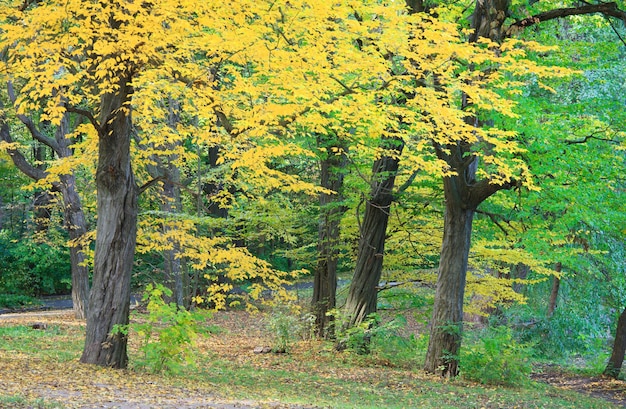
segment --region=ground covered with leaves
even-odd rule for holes
[[[626,388],[623,382],[598,377],[590,378],[564,373],[556,368],[545,368],[534,375],[535,381],[519,387],[488,387],[458,379],[447,381],[424,374],[418,367],[418,358],[399,359],[380,353],[361,355],[350,352],[336,352],[329,343],[307,340],[290,343],[288,353],[254,353],[255,348],[274,345],[275,340],[269,332],[266,316],[242,311],[218,313],[205,324],[209,330],[197,339],[193,362],[180,367],[175,373],[155,373],[140,365],[137,334],[132,334],[130,347],[131,367],[127,370],[112,370],[78,363],[84,332],[84,322],[73,319],[70,311],[32,314],[16,314],[0,316],[0,407],[13,408],[224,408],[402,408],[617,408],[626,405]]]

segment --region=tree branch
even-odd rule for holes
[[[599,137],[594,134],[590,134],[580,139],[570,140],[564,140],[562,141],[568,145],[581,144],[587,143],[586,142],[591,139],[613,143],[619,143],[619,141],[612,139]]]
[[[562,8],[552,10],[519,20],[511,24],[504,32],[504,36],[508,37],[525,28],[545,21],[576,15],[581,15],[599,13],[609,16],[614,17],[626,22],[626,13],[618,8],[616,2],[609,2],[611,3],[587,4],[583,6],[570,8]]]
[[[483,179],[469,187],[469,197],[467,201],[467,208],[470,209],[476,210],[479,205],[488,198],[500,190],[508,190],[518,185],[518,180],[512,179],[508,182],[501,184],[493,184],[487,179]]]
[[[61,149],[61,147],[56,140],[47,136],[40,131],[33,120],[29,117],[25,115],[21,114],[16,114],[16,116],[26,127],[34,139],[40,142],[54,150],[57,154]],[[15,104],[16,98],[12,82],[8,80],[7,85],[7,90],[9,98],[12,104]]]
[[[410,187],[417,176],[419,172],[420,171],[414,171],[406,181],[399,187],[398,188],[396,194],[400,194]]]
[[[139,188],[139,194],[141,194],[148,189],[153,186],[160,181],[166,180],[167,179],[163,176],[159,176],[145,183],[140,187]]]
[[[72,106],[70,105],[66,105],[65,107],[67,112],[74,113],[82,116],[86,118],[94,127],[99,133],[100,131],[100,125],[96,119],[92,114],[90,111]]]
[[[7,147],[6,150],[14,164],[20,171],[30,178],[37,181],[46,177],[46,172],[30,164],[24,156],[18,149],[11,147]],[[12,145],[14,142],[10,133],[10,129],[3,111],[4,106],[0,100],[0,140]]]
[[[495,225],[503,232],[505,236],[508,236],[508,232],[500,223],[496,218],[497,215],[493,213],[480,210],[476,210],[475,212],[479,214],[482,214],[488,216]]]

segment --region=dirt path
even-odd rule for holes
[[[552,386],[564,389],[573,390],[591,396],[603,399],[626,408],[626,382],[603,376],[587,376],[571,374],[560,371],[558,367],[552,367],[540,373],[533,373],[532,378],[537,381],[546,383]]]

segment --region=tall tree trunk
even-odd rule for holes
[[[172,290],[174,301],[176,305],[181,307],[185,306],[185,289],[181,256],[182,252],[178,242],[172,242],[172,248],[164,251],[165,280],[169,288]],[[180,212],[181,208],[180,188],[178,186],[180,179],[180,171],[173,164],[168,163],[165,172],[165,179],[162,192],[164,199],[162,206],[162,211],[167,214],[174,214]],[[167,234],[172,228],[166,223],[164,226],[164,233]]]
[[[554,275],[553,280],[552,287],[549,300],[547,312],[547,317],[550,318],[553,314],[557,306],[557,301],[559,292],[560,284],[560,278]],[[562,269],[562,265],[559,261],[555,266],[555,271],[560,273]]]
[[[360,227],[360,239],[356,264],[345,308],[346,313],[349,318],[349,326],[359,325],[370,314],[377,310],[377,292],[382,270],[386,233],[392,201],[396,174],[399,166],[400,157],[404,144],[400,139],[390,138],[383,141],[383,147],[392,154],[386,154],[375,160],[372,171],[371,193],[367,201],[363,221]]]
[[[320,193],[320,219],[318,229],[318,260],[314,278],[312,309],[315,316],[316,333],[318,337],[334,337],[334,332],[331,325],[333,318],[326,313],[336,307],[336,297],[338,254],[337,244],[339,243],[341,218],[347,209],[339,203],[343,200],[343,187],[344,177],[342,169],[346,163],[346,155],[342,153],[338,154],[330,153],[328,157],[322,159],[320,172],[321,186],[334,192],[330,194]]]
[[[446,206],[444,225],[444,235],[441,252],[436,294],[430,330],[430,338],[424,368],[427,372],[439,373],[443,376],[456,376],[458,372],[458,357],[462,336],[463,305],[468,256],[470,247],[473,216],[476,209],[486,199],[499,190],[511,188],[515,183],[511,182],[500,185],[491,185],[487,179],[476,181],[476,173],[479,159],[472,153],[472,144],[462,141],[455,144],[441,145],[434,143],[437,156],[449,165],[456,175],[444,177],[444,191]],[[508,0],[476,0],[472,23],[473,32],[468,39],[472,43],[483,37],[499,43],[502,39],[502,25],[508,14]],[[468,116],[466,120],[469,125],[480,126],[482,122],[477,118]],[[467,95],[463,95],[461,103],[464,108],[469,105]]]
[[[614,342],[611,356],[604,371],[604,375],[617,379],[620,373],[626,351],[626,307],[620,315],[618,320]]]
[[[87,231],[87,222],[81,204],[80,198],[76,189],[75,177],[72,173],[71,175],[61,175],[61,190],[64,207],[64,218],[67,230],[71,241],[70,248],[70,257],[72,276],[72,296],[74,316],[78,319],[85,319],[89,295],[89,267],[85,264],[86,258],[84,251],[84,245],[81,240]]]
[[[424,367],[426,371],[434,373],[440,371],[443,376],[455,376],[458,372],[458,355],[461,343],[463,316],[463,306],[466,276],[474,210],[464,208],[462,203],[450,198],[454,195],[451,178],[444,179],[446,202],[444,221],[444,229],[434,306],[431,323],[429,343]]]
[[[137,200],[138,191],[131,166],[130,148],[131,132],[131,119],[128,102],[131,97],[130,75],[121,75],[117,94],[105,94],[102,99],[99,135],[99,153],[96,177],[98,218],[93,277],[93,282],[87,314],[86,337],[84,349],[80,362],[122,369],[127,366],[127,336],[119,331],[113,331],[116,326],[126,326],[129,321],[130,283],[136,240],[138,207]]]
[[[178,213],[182,210],[180,187],[180,171],[175,163],[178,159],[178,154],[173,153],[166,156],[152,155],[151,159],[155,164],[147,167],[151,177],[162,181],[160,208],[166,219]],[[180,244],[174,239],[170,248],[163,251],[164,271],[164,283],[172,292],[172,301],[181,307],[185,306],[185,291]],[[168,96],[167,101],[168,110],[167,115],[167,123],[170,128],[175,131],[180,121],[180,103]],[[181,141],[168,143],[164,150],[174,152],[180,147]],[[166,237],[172,229],[167,220],[163,224],[163,232]]]

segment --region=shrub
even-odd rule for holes
[[[481,332],[477,341],[461,349],[460,360],[461,374],[463,378],[489,385],[516,386],[528,384],[531,371],[530,359],[532,355],[532,347],[528,344],[522,344],[515,340],[510,329],[505,327],[488,328]]]
[[[193,365],[193,358],[195,350],[195,342],[201,330],[199,323],[207,318],[206,312],[191,312],[173,303],[166,304],[162,296],[171,297],[172,291],[159,284],[155,285],[149,284],[142,299],[147,303],[148,316],[146,322],[114,328],[114,332],[128,333],[128,327],[136,331],[140,338],[140,350],[143,355],[137,359],[135,365],[141,368],[146,368],[149,372],[159,373],[163,371],[171,373],[178,373],[184,365]]]
[[[41,305],[41,303],[36,299],[32,297],[24,295],[8,294],[0,294],[0,307],[3,308],[14,309],[18,309],[26,307],[32,307]]]
[[[40,243],[29,238],[18,241],[11,239],[4,231],[0,237],[0,261],[2,268],[0,275],[0,292],[10,294],[17,294],[33,296],[67,293],[71,287],[71,269],[68,250],[61,245],[57,247],[44,243]]]
[[[266,328],[273,338],[273,346],[272,348],[274,352],[288,352],[293,343],[299,340],[313,337],[312,336],[315,320],[314,315],[307,313],[301,313],[299,307],[287,304],[275,306],[265,319]]]

